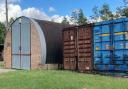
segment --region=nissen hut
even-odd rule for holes
[[[23,16],[18,18],[12,23],[11,28],[7,33],[4,46],[4,56],[5,68],[22,69],[36,69],[41,68],[54,69],[60,67],[58,66],[62,64],[62,42],[62,29],[66,27],[65,25],[53,22],[41,20],[37,20],[29,18]]]

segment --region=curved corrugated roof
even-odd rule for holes
[[[20,19],[21,18],[23,19],[24,18],[28,19],[34,23],[39,34],[39,36],[42,42],[40,42],[42,46],[45,46],[41,48],[42,52],[41,55],[42,53],[42,63],[62,63],[63,59],[62,57],[63,51],[62,46],[63,48],[62,41],[62,30],[65,28],[70,26],[71,25],[67,25],[54,22],[42,20],[32,19],[24,16],[20,16],[22,17],[17,18],[12,24],[16,21]],[[46,53],[44,52],[45,50],[46,52]],[[42,33],[41,31],[42,29]]]
[[[63,53],[62,48],[62,31],[65,27],[69,27],[69,25],[66,25],[58,23],[48,21],[42,20],[35,20],[40,26],[45,36],[47,51],[46,55],[47,54],[46,60],[47,58],[46,63],[58,63],[58,62],[62,63],[62,58],[63,60],[62,55],[62,51]]]

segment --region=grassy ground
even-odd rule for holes
[[[3,61],[0,61],[0,68],[3,68],[4,66],[4,65]]]
[[[102,76],[98,75],[82,74],[77,73],[73,72],[65,71],[45,70],[36,70],[32,71],[18,71],[12,72],[1,74],[0,75],[0,89],[128,89],[128,79],[116,78]]]

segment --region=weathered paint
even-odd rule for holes
[[[63,51],[64,59],[64,69],[73,70],[79,71],[82,72],[91,71],[92,69],[92,55],[93,57],[92,50],[92,26],[90,25],[86,25],[84,26],[72,27],[64,29],[63,32],[63,42],[64,48],[63,46],[64,53]]]
[[[30,36],[31,32],[30,34],[30,25],[31,27],[30,22],[31,21],[27,18],[20,18],[20,19],[14,22],[12,26],[12,68],[19,69],[30,69],[31,65],[30,67],[30,54],[31,56],[30,51],[30,41],[31,43],[30,38],[31,40]],[[20,21],[22,22],[19,22]]]
[[[128,39],[127,31],[128,23],[127,25],[128,21],[127,18],[123,18],[121,19],[113,20],[101,22],[99,23],[95,23],[93,31],[94,39],[94,69],[98,71],[128,71],[128,64],[127,64],[128,62],[127,57],[128,59],[127,48],[127,37]],[[108,35],[103,35],[105,34],[110,34]]]
[[[17,18],[11,26],[12,33],[11,35],[9,31],[6,37],[5,45],[4,49],[6,50],[4,52],[5,68],[9,68],[24,69],[35,69],[44,67],[50,68],[48,67],[56,66],[53,68],[56,68],[60,64],[61,66],[62,62],[62,29],[67,26],[62,24],[46,21],[31,19],[23,16],[18,18]],[[19,26],[14,26],[16,24]],[[11,52],[9,51],[12,50]],[[20,22],[22,23],[19,23]],[[14,29],[16,30],[13,30]],[[9,39],[10,38],[12,39]],[[9,44],[11,45],[8,45]],[[11,54],[13,55],[10,55]]]
[[[20,59],[21,61],[20,56],[20,48],[19,48],[21,44],[20,43],[20,25],[17,20],[12,26],[12,68],[15,68],[20,69],[21,65],[20,67]]]
[[[41,63],[44,64],[46,63],[46,58],[47,48],[46,50],[47,46],[46,48],[46,42],[44,34],[41,28],[37,22],[35,20],[31,19],[32,23],[34,23],[34,24],[36,28],[40,39],[41,49]]]

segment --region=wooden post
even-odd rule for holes
[[[6,33],[8,30],[8,2],[9,1],[5,0],[5,4],[6,12]]]

